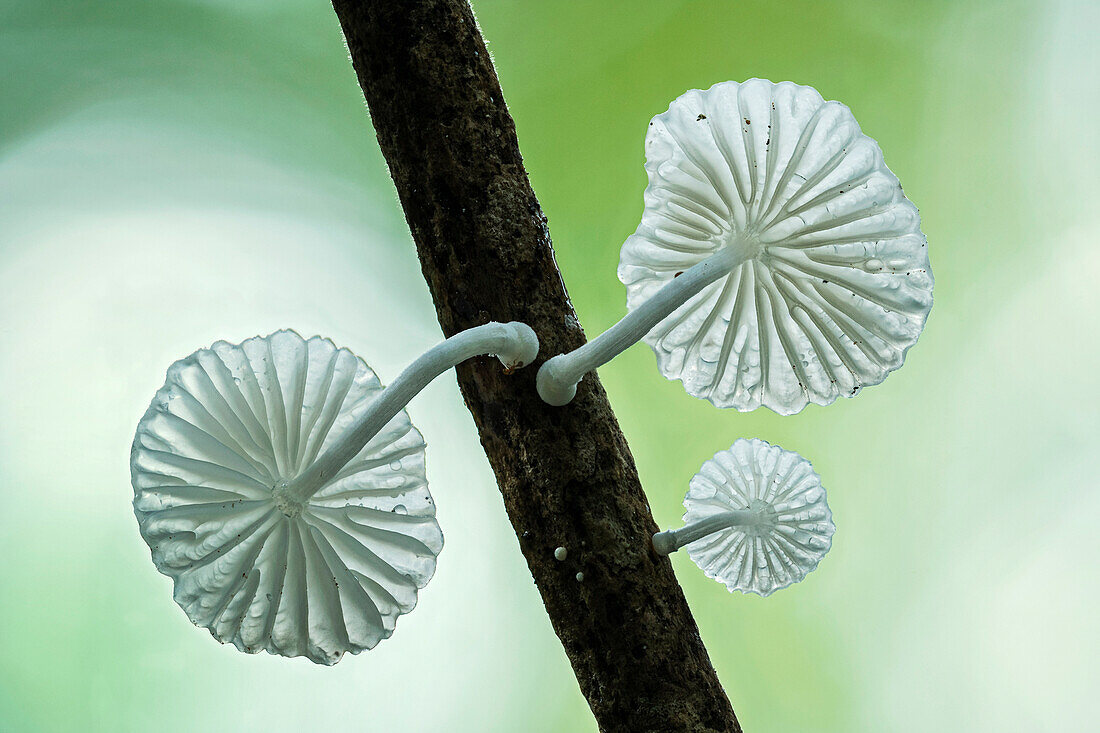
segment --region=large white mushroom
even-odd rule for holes
[[[850,110],[807,86],[755,79],[687,92],[651,121],[645,144],[648,177],[642,221],[622,247],[618,275],[627,288],[629,314],[610,329],[575,351],[548,359],[538,374],[539,393],[548,404],[564,405],[573,398],[578,380],[642,338],[656,353],[659,369],[668,378],[681,380],[689,393],[719,406],[748,411],[763,405],[781,414],[794,414],[811,402],[824,405],[879,382],[900,365],[921,332],[932,303],[933,281],[917,209],[904,195],[875,141],[862,133]]]
[[[524,323],[491,323],[458,334],[425,353],[385,389],[364,361],[320,336],[307,340],[288,330],[234,344],[219,342],[173,364],[137,429],[131,455],[134,512],[157,569],[174,580],[174,598],[194,623],[243,651],[307,657],[320,664],[335,664],[344,653],[370,649],[393,632],[397,617],[415,607],[418,592],[432,577],[443,541],[424,473],[424,441],[402,408],[435,376],[464,360],[480,354],[494,354],[510,369],[531,363],[538,351],[537,338]]]
[[[664,556],[685,546],[690,557],[707,575],[726,585],[728,589],[767,595],[800,580],[813,571],[829,549],[835,528],[820,479],[807,459],[757,439],[740,439],[728,450],[717,452],[691,480],[685,500],[684,527],[655,534],[652,539],[655,551]]]

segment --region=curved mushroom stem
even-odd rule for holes
[[[558,355],[548,360],[540,367],[536,382],[539,396],[550,405],[559,406],[569,403],[575,397],[577,384],[585,374],[598,368],[641,339],[659,323],[704,288],[754,256],[757,248],[745,245],[737,246],[727,245],[673,279],[648,300],[630,312],[604,333],[570,353]]]
[[[297,477],[274,488],[276,503],[282,502],[290,506],[301,506],[321,488],[327,480],[343,468],[417,394],[437,376],[469,358],[481,355],[495,355],[509,371],[531,363],[537,356],[539,345],[536,333],[523,322],[491,323],[468,329],[445,340],[422,355],[409,366],[369,404],[353,429],[320,456]]]
[[[707,517],[699,521],[674,530],[667,530],[653,534],[652,541],[654,549],[659,555],[667,555],[689,544],[720,530],[736,526],[749,526],[766,527],[774,524],[774,512],[769,516],[770,506],[765,505],[762,507],[726,512]]]

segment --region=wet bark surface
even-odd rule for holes
[[[734,713],[709,659],[668,559],[654,554],[649,538],[657,530],[626,442],[595,373],[585,377],[572,404],[553,408],[542,403],[534,387],[537,364],[507,375],[494,358],[467,361],[457,369],[458,382],[503,495],[506,509],[551,621],[602,731],[740,731]],[[542,342],[539,360],[580,346],[585,340],[555,262],[547,224],[523,167],[515,129],[474,17],[465,0],[333,0],[371,116],[408,222],[445,335],[494,320],[527,322]],[[567,559],[555,560],[554,549],[567,547]]]

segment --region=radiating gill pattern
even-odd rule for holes
[[[740,439],[730,449],[719,452],[705,463],[691,481],[685,501],[684,523],[691,524],[723,512],[764,509],[771,520],[767,526],[732,526],[684,546],[690,557],[708,576],[725,584],[730,591],[752,592],[764,596],[801,580],[818,565],[831,546],[831,539],[835,529],[820,480],[809,462],[797,454],[756,439]]]
[[[356,418],[383,387],[363,360],[317,336],[308,340],[283,330],[264,338],[252,338],[237,346],[221,341],[174,364],[138,426],[131,457],[135,513],[157,569],[175,581],[174,598],[194,623],[243,651],[306,657],[319,664],[335,664],[344,653],[370,649],[393,632],[397,617],[415,607],[418,592],[432,577],[443,540],[425,478],[423,438],[402,411],[341,471],[331,479],[302,507],[276,507],[271,490],[280,482],[292,479],[352,426]]]
[[[628,309],[634,309],[678,275],[723,247],[746,247],[752,258],[703,290],[658,325],[646,337],[666,378],[681,380],[688,392],[720,406],[748,411],[763,405],[783,415],[797,412],[811,402],[824,405],[879,382],[900,365],[921,331],[932,303],[933,280],[916,207],[907,200],[875,141],[863,134],[847,106],[825,100],[811,87],[755,79],[742,83],[729,82],[685,93],[652,121],[646,139],[647,186],[641,223],[623,245],[618,273],[628,292]]]

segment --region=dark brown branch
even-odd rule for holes
[[[649,537],[657,530],[628,448],[597,378],[589,374],[571,406],[548,408],[536,395],[533,366],[507,376],[492,359],[461,365],[457,378],[502,492],[507,511],[550,618],[602,731],[740,731],[736,718],[707,655],[669,561],[652,553]],[[492,320],[521,320],[533,326],[543,344],[540,359],[580,346],[584,339],[555,264],[546,221],[524,171],[513,121],[504,103],[494,69],[466,0],[334,0],[358,77],[416,245],[445,335]],[[552,551],[560,545],[569,549],[566,562],[555,561]]]

